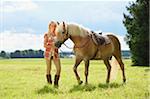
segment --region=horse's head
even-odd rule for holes
[[[60,48],[62,44],[70,37],[68,33],[67,26],[68,25],[64,23],[66,22],[63,22],[61,23],[57,26],[55,31],[56,33],[56,39],[55,46],[59,48],[59,46]]]

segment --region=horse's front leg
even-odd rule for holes
[[[76,56],[75,64],[73,68],[73,70],[74,72],[79,85],[83,83],[83,81],[81,81],[79,76],[77,72],[77,68],[81,62],[82,60],[82,59]]]
[[[89,60],[84,61],[85,63],[85,84],[88,84],[88,74],[89,64]]]

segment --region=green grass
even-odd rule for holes
[[[129,60],[123,60],[125,64],[127,82],[126,84],[122,84],[122,79],[121,70],[119,70],[118,75],[116,80],[112,81],[111,80],[109,85],[105,83],[106,77],[106,68],[102,61],[90,61],[89,75],[88,79],[89,83],[88,85],[78,85],[72,68],[74,63],[74,59],[61,59],[62,69],[61,75],[59,83],[59,88],[57,89],[52,86],[54,85],[48,85],[45,78],[45,74],[46,68],[44,59],[1,59],[0,62],[0,99],[13,99],[11,98],[19,99],[23,98],[24,99],[149,99],[150,97],[150,89],[149,91],[150,86],[149,85],[150,81],[149,77],[150,71],[149,67],[132,67],[131,65],[131,61]],[[81,63],[78,69],[78,71],[80,75],[82,80],[84,81],[85,77],[84,76],[84,65],[85,64]],[[52,69],[52,74],[54,80],[55,71],[55,67],[53,64]]]

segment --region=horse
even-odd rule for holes
[[[76,57],[75,58],[75,63],[73,69],[74,72],[78,83],[79,85],[83,83],[82,79],[81,81],[80,78],[80,77],[77,71],[77,68],[82,61],[84,61],[85,65],[85,73],[84,71],[85,77],[85,84],[88,84],[88,79],[89,61],[92,60],[103,60],[105,65],[106,65],[107,69],[107,74],[106,83],[109,83],[110,79],[111,66],[109,62],[110,59],[113,55],[119,64],[122,71],[123,81],[125,84],[126,80],[125,73],[124,64],[121,57],[121,45],[117,37],[111,34],[105,36],[110,40],[110,42],[109,44],[97,45],[95,44],[90,35],[93,32],[91,32],[87,29],[77,24],[73,23],[69,23],[61,22],[56,28],[55,33],[56,31],[56,39],[55,46],[59,48],[60,48],[63,43],[68,39],[70,38],[73,41],[74,45],[73,49]]]

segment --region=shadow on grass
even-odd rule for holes
[[[125,85],[125,84],[112,83],[108,84],[100,84],[99,83],[98,88],[108,89],[106,88],[118,88]]]
[[[77,91],[91,91],[95,90],[96,86],[89,84],[85,85],[74,85],[73,88],[72,88],[68,91],[71,93]]]
[[[145,72],[150,72],[150,69],[145,69]]]
[[[58,88],[56,88],[50,85],[45,85],[44,87],[38,90],[37,91],[38,94],[43,94],[50,93],[57,94],[62,92],[59,92]]]

